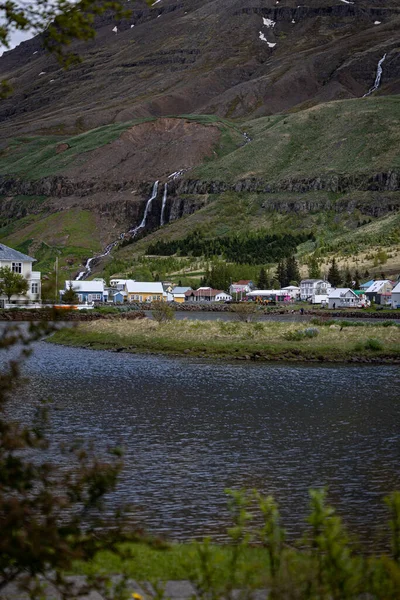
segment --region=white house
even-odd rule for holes
[[[392,308],[396,309],[400,307],[400,282],[398,282],[392,290],[391,303]]]
[[[257,301],[283,301],[287,295],[284,291],[276,289],[272,289],[270,290],[254,290],[248,293],[246,297]]]
[[[341,308],[355,308],[360,306],[360,301],[356,293],[350,288],[334,288],[329,290],[328,299],[328,308],[332,309]]]
[[[295,300],[300,298],[300,287],[291,285],[284,287],[281,291],[283,292],[292,299]]]
[[[60,299],[62,300],[64,293],[72,287],[78,297],[79,303],[86,303],[90,304],[93,302],[106,302],[108,299],[108,292],[105,288],[103,280],[96,280],[92,281],[84,280],[70,280],[65,282],[65,286],[64,290],[60,290]]]
[[[111,278],[110,281],[110,287],[111,287],[116,290],[123,290],[125,289],[126,279],[115,278]]]
[[[232,296],[223,291],[218,291],[215,296],[215,301],[219,302],[224,301],[232,301]]]
[[[232,296],[228,294],[221,290],[217,290],[207,287],[201,287],[196,290],[190,290],[185,293],[186,301],[193,302],[202,302],[225,301],[232,301]]]
[[[391,299],[393,284],[390,280],[375,280],[372,285],[365,290],[365,294],[370,301],[380,305],[391,305]]]
[[[33,263],[36,262],[36,259],[22,253],[3,244],[0,244],[0,267],[8,267],[15,273],[22,275],[28,282],[29,286],[26,296],[15,296],[11,297],[11,302],[16,303],[27,300],[36,303],[41,301],[41,273],[37,271],[32,270]],[[4,305],[7,301],[6,297],[0,297],[0,304]]]
[[[252,281],[250,280],[240,280],[237,282],[235,282],[230,285],[229,291],[232,296],[240,295],[242,297],[254,289],[254,285]]]
[[[327,295],[332,286],[331,286],[329,282],[324,280],[318,279],[305,279],[300,282],[300,299],[304,301],[310,301],[315,303],[315,296],[323,296]]]

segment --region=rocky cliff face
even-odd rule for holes
[[[353,176],[334,175],[312,179],[304,179],[285,181],[272,184],[260,179],[248,179],[239,181],[234,184],[218,181],[186,180],[177,180],[169,182],[163,217],[161,218],[163,198],[162,186],[159,187],[157,197],[152,201],[147,217],[145,227],[140,231],[140,235],[195,212],[214,200],[214,196],[225,192],[242,193],[257,193],[268,196],[261,205],[263,209],[283,214],[313,212],[329,210],[339,212],[359,210],[364,214],[377,217],[400,209],[400,195],[390,193],[400,191],[400,172],[392,172]],[[136,186],[135,195],[131,191],[133,181],[110,183],[106,188],[103,182],[85,181],[74,182],[63,176],[56,176],[33,182],[12,178],[0,178],[0,196],[5,198],[0,204],[3,219],[20,218],[26,214],[27,208],[13,202],[12,197],[17,196],[33,197],[42,196],[47,197],[46,206],[49,210],[58,211],[61,203],[64,210],[72,207],[86,208],[94,211],[102,218],[114,223],[116,232],[126,231],[141,223],[154,183],[144,182]],[[308,195],[303,201],[300,195],[317,191],[327,191],[343,194],[339,199],[330,200],[311,199]],[[352,198],[353,191],[378,192],[375,201],[366,203]],[[293,193],[299,194],[295,201],[290,197]],[[287,201],[281,197],[286,191],[288,195]],[[34,213],[35,207],[31,205],[30,210]],[[114,230],[110,238],[116,235]]]

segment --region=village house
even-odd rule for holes
[[[252,281],[250,280],[240,280],[237,282],[235,282],[230,285],[229,291],[232,296],[236,298],[238,296],[243,297],[247,294],[254,289],[254,285]]]
[[[392,296],[391,300],[392,304],[392,308],[396,309],[400,308],[400,280],[395,286],[392,291]]]
[[[112,278],[111,280],[110,278],[110,287],[114,289],[115,290],[123,290],[125,289],[125,285],[127,280],[125,279],[116,278]]]
[[[113,293],[112,298],[113,303],[116,304],[123,304],[126,300],[127,296],[126,292],[122,290],[118,290],[118,291]]]
[[[11,296],[11,303],[15,304],[23,302],[40,303],[41,299],[41,273],[37,271],[32,270],[33,263],[36,262],[36,259],[11,248],[3,244],[0,244],[0,267],[7,267],[13,272],[22,275],[28,282],[29,286],[26,295],[20,296]],[[3,295],[0,299],[0,305],[4,306],[7,302],[7,298]]]
[[[387,280],[378,280],[374,281],[370,287],[365,290],[365,293],[368,299],[376,304],[381,305],[391,305],[391,300],[393,285],[392,281],[385,279]]]
[[[142,282],[130,280],[127,280],[125,284],[125,290],[128,302],[141,302],[166,301],[167,299],[167,294],[164,290],[161,282]]]
[[[360,290],[363,290],[364,292],[373,284],[375,280],[373,280],[373,279],[361,284],[360,286]]]
[[[328,297],[328,308],[332,309],[343,308],[354,308],[360,306],[360,300],[356,293],[350,288],[334,288],[329,290]]]
[[[186,301],[193,302],[209,302],[228,301],[232,301],[232,296],[221,290],[217,290],[207,287],[201,287],[196,290],[190,290],[185,293]]]
[[[108,302],[108,292],[105,288],[104,280],[98,279],[93,281],[83,280],[78,281],[76,280],[69,280],[65,282],[64,290],[60,290],[60,299],[62,302],[64,293],[72,287],[78,298],[79,304],[91,304],[94,302]]]
[[[310,301],[313,303],[317,303],[318,297],[327,296],[331,286],[329,282],[324,280],[318,279],[305,279],[300,282],[300,299],[303,301]]]
[[[285,293],[286,297],[287,296],[291,298],[289,299],[296,300],[300,298],[300,287],[292,285],[288,285],[290,286],[283,287],[281,291]]]
[[[167,292],[167,299],[169,302],[184,303],[186,299],[186,295],[185,297],[186,292],[190,291],[193,289],[189,286],[177,286],[173,288],[172,287],[171,291]]]

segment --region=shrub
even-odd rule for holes
[[[117,307],[109,306],[102,306],[95,309],[101,314],[117,314],[120,312],[118,308]]]
[[[237,304],[232,306],[232,310],[235,314],[236,319],[242,322],[250,322],[255,319],[258,307],[255,303],[251,302],[245,302]]]
[[[303,339],[304,339],[304,332],[301,330],[296,330],[294,331],[289,331],[284,334],[284,338],[287,340],[292,341],[299,341]]]
[[[304,336],[308,338],[313,338],[319,335],[319,330],[316,328],[310,327],[304,330]]]
[[[374,338],[368,338],[365,343],[365,349],[374,351],[378,351],[383,350],[383,345],[381,341]]]
[[[284,334],[284,338],[290,341],[298,341],[303,340],[307,338],[311,338],[315,337],[319,334],[319,330],[316,328],[310,327],[303,330],[297,329],[299,330],[289,331]]]
[[[174,307],[167,303],[162,301],[157,301],[152,303],[151,307],[152,309],[152,315],[155,320],[160,323],[162,322],[174,320],[175,316],[175,311]]]

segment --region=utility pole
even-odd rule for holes
[[[55,302],[57,302],[58,280],[58,256],[56,257],[55,266]]]

